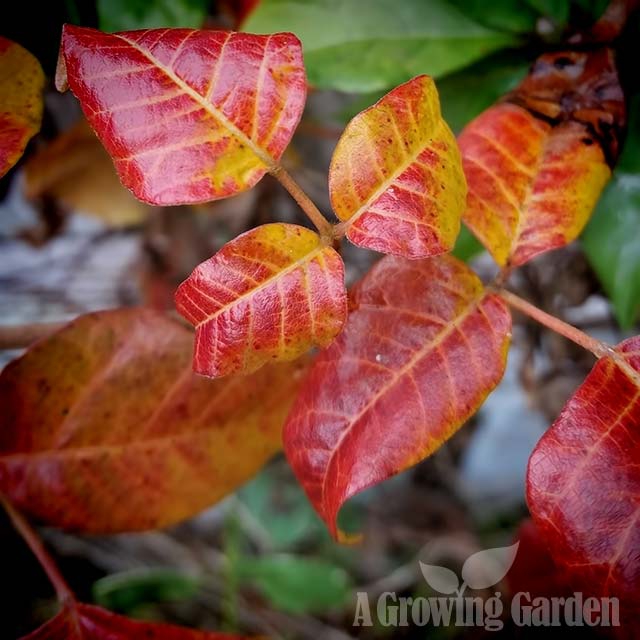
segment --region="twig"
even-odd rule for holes
[[[27,521],[11,504],[4,496],[0,495],[0,500],[10,519],[14,527],[29,547],[38,560],[54,588],[59,601],[65,604],[72,603],[75,599],[73,594],[60,572],[55,562],[46,550],[37,534]]]
[[[281,165],[276,165],[270,169],[270,173],[283,185],[302,209],[320,233],[323,238],[329,243],[333,241],[333,226],[324,216],[313,202],[285,169]]]
[[[560,334],[594,354],[598,358],[606,355],[610,355],[612,351],[612,347],[588,335],[579,329],[563,321],[556,317],[545,312],[534,305],[505,289],[497,289],[496,291],[509,305],[532,318],[541,324]]]

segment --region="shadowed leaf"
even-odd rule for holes
[[[194,357],[194,370],[204,375],[219,376],[237,372],[252,372],[271,360],[292,360],[315,345],[327,346],[341,329],[346,319],[347,307],[343,262],[337,252],[323,243],[315,232],[296,225],[275,223],[261,226],[245,233],[228,243],[214,256],[197,267],[176,292],[176,305],[181,314],[196,326],[196,343]]]
[[[349,497],[411,466],[432,453],[470,417],[503,376],[511,325],[510,314],[499,297],[484,291],[480,279],[461,262],[449,255],[412,262],[389,256],[379,261],[352,293],[352,310],[344,331],[328,349],[320,354],[304,383],[287,420],[284,435],[285,453],[306,493],[334,537],[339,535],[336,519],[340,507]]]
[[[433,589],[441,593],[448,594],[453,594],[459,589],[459,580],[456,574],[448,568],[435,565],[426,564],[420,561],[420,565],[421,571],[428,585]]]
[[[252,187],[279,159],[291,138],[304,108],[306,83],[299,40],[289,33],[264,36],[218,31],[178,29],[159,29],[107,34],[91,29],[65,25],[56,83],[61,90],[68,85],[79,100],[89,122],[112,157],[121,180],[140,200],[159,205],[203,202],[229,196]]]
[[[292,31],[302,39],[310,82],[318,87],[353,92],[368,92],[387,89],[421,73],[437,77],[463,67],[498,49],[515,44],[517,40],[510,34],[500,33],[484,27],[469,19],[466,14],[445,0],[404,0],[392,3],[387,0],[367,0],[365,11],[362,0],[262,0],[243,26],[244,30],[262,33],[277,31]]]
[[[42,92],[44,87],[44,74],[38,60],[21,46],[0,36],[0,178],[21,158],[29,140],[40,130],[43,110]]]
[[[334,151],[329,174],[329,188],[332,205],[347,236],[354,244],[386,253],[412,258],[421,258],[446,252],[452,248],[460,228],[460,218],[465,207],[466,187],[456,140],[441,116],[437,92],[432,79],[426,76],[419,76],[393,90],[375,104],[358,115],[348,124]]]
[[[500,265],[521,265],[543,252],[566,245],[577,237],[588,220],[602,190],[611,175],[610,165],[617,159],[619,135],[624,125],[624,102],[611,52],[606,49],[592,52],[564,52],[544,55],[537,60],[527,78],[503,103],[490,108],[469,124],[458,138],[469,189],[465,222],[483,243]]]
[[[613,596],[620,598],[621,609],[639,614],[638,589],[640,582],[640,500],[640,467],[636,456],[640,446],[640,336],[623,341],[608,355],[602,357],[565,407],[556,421],[540,440],[530,459],[527,478],[527,502],[533,518],[559,569],[565,571],[574,589],[596,597]]]
[[[87,532],[112,532],[158,528],[183,520],[217,501],[253,475],[280,446],[280,430],[298,384],[301,363],[272,366],[253,376],[214,382],[191,373],[192,335],[187,329],[159,314],[146,309],[123,309],[83,315],[50,337],[34,345],[25,355],[9,364],[0,375],[0,490],[20,509],[50,525]]]
[[[148,28],[185,27],[198,28],[202,26],[206,17],[210,0],[97,0],[97,6],[100,28],[109,32]]]
[[[103,220],[106,224],[116,227],[140,224],[151,208],[136,199],[120,183],[109,156],[86,122],[83,120],[29,158],[25,164],[25,195],[29,198],[54,198],[72,210],[78,210]]]
[[[130,640],[134,639],[157,640],[243,640],[244,637],[221,633],[199,631],[173,625],[136,621],[107,611],[98,607],[77,603],[65,606],[61,612],[34,632],[26,636],[21,640]]]
[[[517,541],[515,544],[508,547],[491,548],[477,552],[468,557],[462,568],[461,574],[464,581],[471,589],[486,589],[495,585],[503,579],[506,575],[514,561],[518,550],[519,543]]]
[[[599,202],[594,215],[581,238],[584,251],[597,274],[613,306],[620,325],[626,329],[631,328],[640,315],[640,108],[640,94],[630,104],[629,113],[630,117],[629,130],[623,152],[612,179]]]

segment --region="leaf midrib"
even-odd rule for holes
[[[184,93],[188,95],[233,135],[240,140],[246,146],[251,149],[258,159],[262,162],[271,170],[276,164],[273,158],[256,144],[253,140],[242,131],[210,102],[207,102],[206,99],[181,79],[170,69],[161,63],[155,56],[141,48],[138,44],[121,34],[114,34],[114,36],[120,39],[144,56],[149,62],[168,76]]]
[[[488,293],[482,289],[480,293],[470,299],[467,309],[452,322],[445,325],[446,328],[439,332],[436,337],[421,349],[417,350],[407,363],[393,373],[390,380],[379,389],[358,414],[350,419],[350,422],[340,436],[325,467],[322,488],[322,505],[326,504],[325,496],[330,467],[336,454],[340,449],[343,441],[365,414],[409,371],[430,352],[438,348],[446,338],[450,336],[479,306],[481,301],[487,297]]]
[[[248,298],[249,299],[253,297],[260,291],[266,288],[300,267],[305,263],[310,262],[317,256],[322,254],[327,247],[320,245],[310,252],[305,254],[283,269],[278,271],[261,283],[235,298],[230,302],[224,305],[219,309],[202,320],[195,325],[196,330],[202,326],[202,325],[211,321]],[[194,285],[194,290],[199,291],[199,289]],[[206,298],[211,298],[205,293]]]
[[[371,205],[387,191],[402,173],[408,169],[413,163],[417,161],[419,155],[431,146],[428,142],[418,146],[417,150],[410,154],[406,160],[394,171],[390,174],[364,203],[348,218],[339,224],[347,233],[351,227],[371,206]],[[428,139],[431,138],[431,141],[438,138],[444,128],[446,135],[448,129],[442,119],[440,112],[438,116],[440,120],[430,136],[424,136]]]

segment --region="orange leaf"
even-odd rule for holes
[[[40,130],[43,108],[42,92],[44,87],[44,75],[38,60],[21,46],[0,36],[0,177],[4,175],[21,157],[29,140]]]
[[[251,377],[212,381],[191,373],[191,332],[158,313],[143,309],[122,309],[84,315],[27,351],[25,355],[9,364],[0,375],[0,489],[18,508],[50,525],[88,532],[112,532],[158,528],[180,521],[216,502],[253,475],[280,446],[280,430],[298,385],[300,364],[293,363],[270,367]]]
[[[301,116],[306,97],[306,82],[300,43],[292,34],[257,35],[217,31],[181,29],[156,29],[107,34],[91,29],[65,25],[56,83],[61,91],[68,84],[79,100],[87,118],[112,157],[121,180],[140,200],[160,205],[202,202],[229,196],[252,187],[279,159],[290,140]]]
[[[585,595],[619,597],[622,610],[640,615],[640,571],[640,467],[637,460],[640,447],[640,336],[623,341],[608,355],[602,357],[565,407],[556,421],[540,440],[530,459],[527,480],[527,501],[534,520],[557,565],[565,570],[574,588],[584,591]]]
[[[441,116],[438,95],[432,79],[427,76],[419,76],[393,90],[371,107],[359,114],[348,124],[334,152],[329,175],[329,185],[332,207],[342,222],[339,226],[354,244],[375,250],[415,259],[446,252],[452,248],[458,234],[465,203],[466,185],[456,141],[451,131]]]
[[[143,221],[150,208],[134,198],[130,192],[121,185],[108,155],[84,119],[63,133],[50,144],[32,155],[25,163],[25,193],[28,198],[35,199],[44,197],[59,200],[68,208],[92,215],[115,227],[137,224]]]
[[[324,244],[316,233],[300,226],[274,222],[248,231],[227,244],[214,256],[197,267],[176,292],[176,305],[180,313],[196,326],[196,344],[194,358],[194,371],[205,375],[220,376],[236,372],[252,372],[271,360],[290,360],[298,357],[314,345],[327,346],[340,331],[346,319],[347,309],[343,262],[336,251]]]
[[[69,603],[56,616],[32,633],[26,636],[22,640],[163,640],[244,640],[240,636],[222,633],[199,631],[173,625],[132,620],[97,607],[79,603]]]
[[[535,63],[530,75],[503,103],[490,108],[469,124],[458,138],[469,189],[465,222],[501,265],[522,265],[540,253],[566,245],[578,236],[588,220],[603,188],[612,173],[607,161],[612,165],[617,156],[620,131],[624,126],[624,101],[611,52],[606,51],[546,54]]]
[[[342,334],[315,362],[288,417],[284,434],[285,452],[306,493],[334,536],[338,536],[336,517],[341,506],[351,496],[411,466],[435,451],[478,407],[503,376],[511,324],[510,314],[500,297],[485,292],[478,277],[461,261],[447,255],[415,262],[389,257],[380,260],[353,292],[353,310]]]

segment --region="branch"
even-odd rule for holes
[[[73,594],[60,572],[55,562],[46,550],[38,535],[23,516],[18,512],[4,496],[0,495],[0,500],[10,519],[14,527],[29,547],[38,560],[54,588],[59,601],[62,603],[69,603],[74,601],[75,599]]]
[[[534,305],[505,289],[497,289],[496,291],[509,305],[559,334],[565,337],[594,354],[597,358],[611,354],[612,348],[608,345],[588,335],[579,329],[540,309]]]
[[[34,342],[50,335],[64,326],[67,322],[54,322],[52,323],[40,323],[20,325],[0,325],[0,350],[24,348],[29,346]]]
[[[333,226],[324,216],[313,202],[285,169],[279,165],[275,165],[270,169],[270,173],[278,180],[291,195],[315,226],[323,238],[330,243],[333,239]]]

